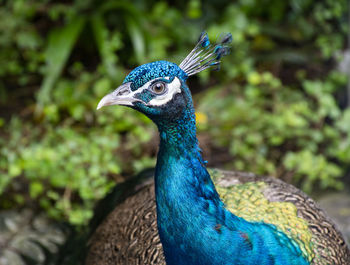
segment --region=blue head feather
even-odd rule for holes
[[[148,82],[156,78],[163,77],[173,77],[175,76],[180,78],[184,82],[187,80],[188,76],[177,64],[170,62],[162,60],[163,61],[157,61],[141,65],[132,70],[126,77],[122,83],[132,82],[132,90],[134,91]]]

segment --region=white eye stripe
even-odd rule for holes
[[[152,99],[147,105],[156,106],[161,106],[166,104],[173,99],[174,95],[180,93],[181,93],[181,83],[180,81],[176,76],[173,81],[171,83],[167,83],[167,92],[161,95],[159,95]],[[170,80],[170,77],[167,77],[168,80]]]
[[[173,81],[170,83],[166,83],[167,87],[167,92],[161,95],[158,95],[147,103],[146,105],[151,106],[159,106],[164,105],[169,102],[173,98],[175,94],[181,93],[181,84],[180,80],[176,77],[174,77]],[[142,93],[144,90],[149,88],[152,83],[156,80],[158,80],[165,79],[170,81],[171,77],[161,77],[163,78],[158,78],[150,81],[146,83],[142,86],[136,90],[131,93],[131,96],[134,96],[136,94]]]
[[[151,84],[157,80],[166,79],[166,80],[170,80],[170,77],[164,77],[160,78],[157,78],[150,81],[149,81],[142,86],[138,88],[138,89],[133,92],[135,94],[142,93],[144,90],[149,88]],[[173,78],[176,79],[176,78],[177,77]]]

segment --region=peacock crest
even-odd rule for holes
[[[232,37],[231,33],[224,34],[219,40],[217,44],[213,45],[210,42],[207,32],[202,32],[199,38],[197,43],[194,48],[186,57],[180,64],[179,67],[189,76],[194,75],[206,69],[211,67],[217,70],[219,69],[222,57],[228,55],[230,52],[230,46],[229,46],[232,41]]]

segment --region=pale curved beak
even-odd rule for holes
[[[135,92],[132,91],[130,86],[132,82],[128,82],[128,83],[123,84],[113,91],[112,93],[108,94],[102,98],[98,104],[97,109],[97,110],[105,106],[113,105],[117,105],[132,106],[134,102],[139,101],[141,101],[139,99],[135,98],[134,97]]]

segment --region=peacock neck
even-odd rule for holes
[[[162,243],[167,265],[187,265],[200,264],[204,265],[223,264],[263,264],[270,265],[274,264],[303,265],[309,264],[302,256],[299,251],[285,235],[276,231],[274,227],[261,223],[250,223],[241,218],[234,215],[226,209],[221,201],[203,161],[196,136],[194,113],[191,109],[187,109],[179,119],[164,123],[157,123],[160,134],[160,144],[155,175],[155,186],[157,210],[157,222],[159,235]]]
[[[193,108],[192,109],[190,106],[183,110],[179,117],[172,119],[164,121],[160,120],[161,121],[156,122],[157,124],[160,136],[160,148],[166,148],[170,150],[181,152],[186,150],[188,151],[192,150],[196,150],[198,143],[196,136],[196,131],[195,116]]]
[[[177,185],[182,185],[188,180],[197,181],[199,186],[209,181],[211,182],[210,177],[206,169],[201,153],[196,136],[196,126],[194,109],[190,103],[189,106],[183,110],[182,114],[176,119],[164,122],[157,122],[160,136],[160,144],[157,162],[157,180],[175,181]],[[163,188],[169,192],[166,186],[158,186]]]
[[[180,119],[169,122],[158,124],[160,136],[160,145],[157,159],[156,174],[156,188],[159,196],[157,200],[163,198],[165,194],[177,193],[179,189],[191,190],[186,200],[197,200],[197,197],[204,196],[215,201],[220,201],[219,196],[216,191],[214,185],[206,168],[206,162],[203,160],[196,136],[196,131],[195,116],[193,108],[186,108]],[[174,200],[179,200],[175,195]]]
[[[158,154],[155,178],[155,187],[156,195],[158,227],[159,233],[168,264],[190,264],[191,259],[181,254],[186,248],[191,247],[188,243],[183,241],[183,237],[201,241],[202,239],[196,238],[197,231],[202,228],[204,223],[211,223],[208,219],[209,214],[215,219],[224,216],[224,209],[208,172],[207,171],[199,149],[196,134],[194,113],[192,109],[186,109],[181,118],[164,124],[157,124],[160,132],[160,146]],[[178,249],[174,251],[174,246],[182,245],[183,242],[183,250]],[[182,261],[175,257],[181,255]],[[187,249],[185,252],[190,253]]]
[[[169,121],[157,123],[160,136],[160,144],[157,162],[157,180],[162,180],[175,181],[177,185],[181,185],[186,184],[186,180],[192,181],[196,181],[198,185],[197,189],[203,184],[212,183],[209,174],[206,169],[205,162],[202,157],[196,136],[196,126],[194,110],[192,104],[189,104],[178,118]],[[166,186],[162,187],[169,192]],[[214,192],[216,188],[212,185]],[[218,198],[216,191],[215,194]]]

